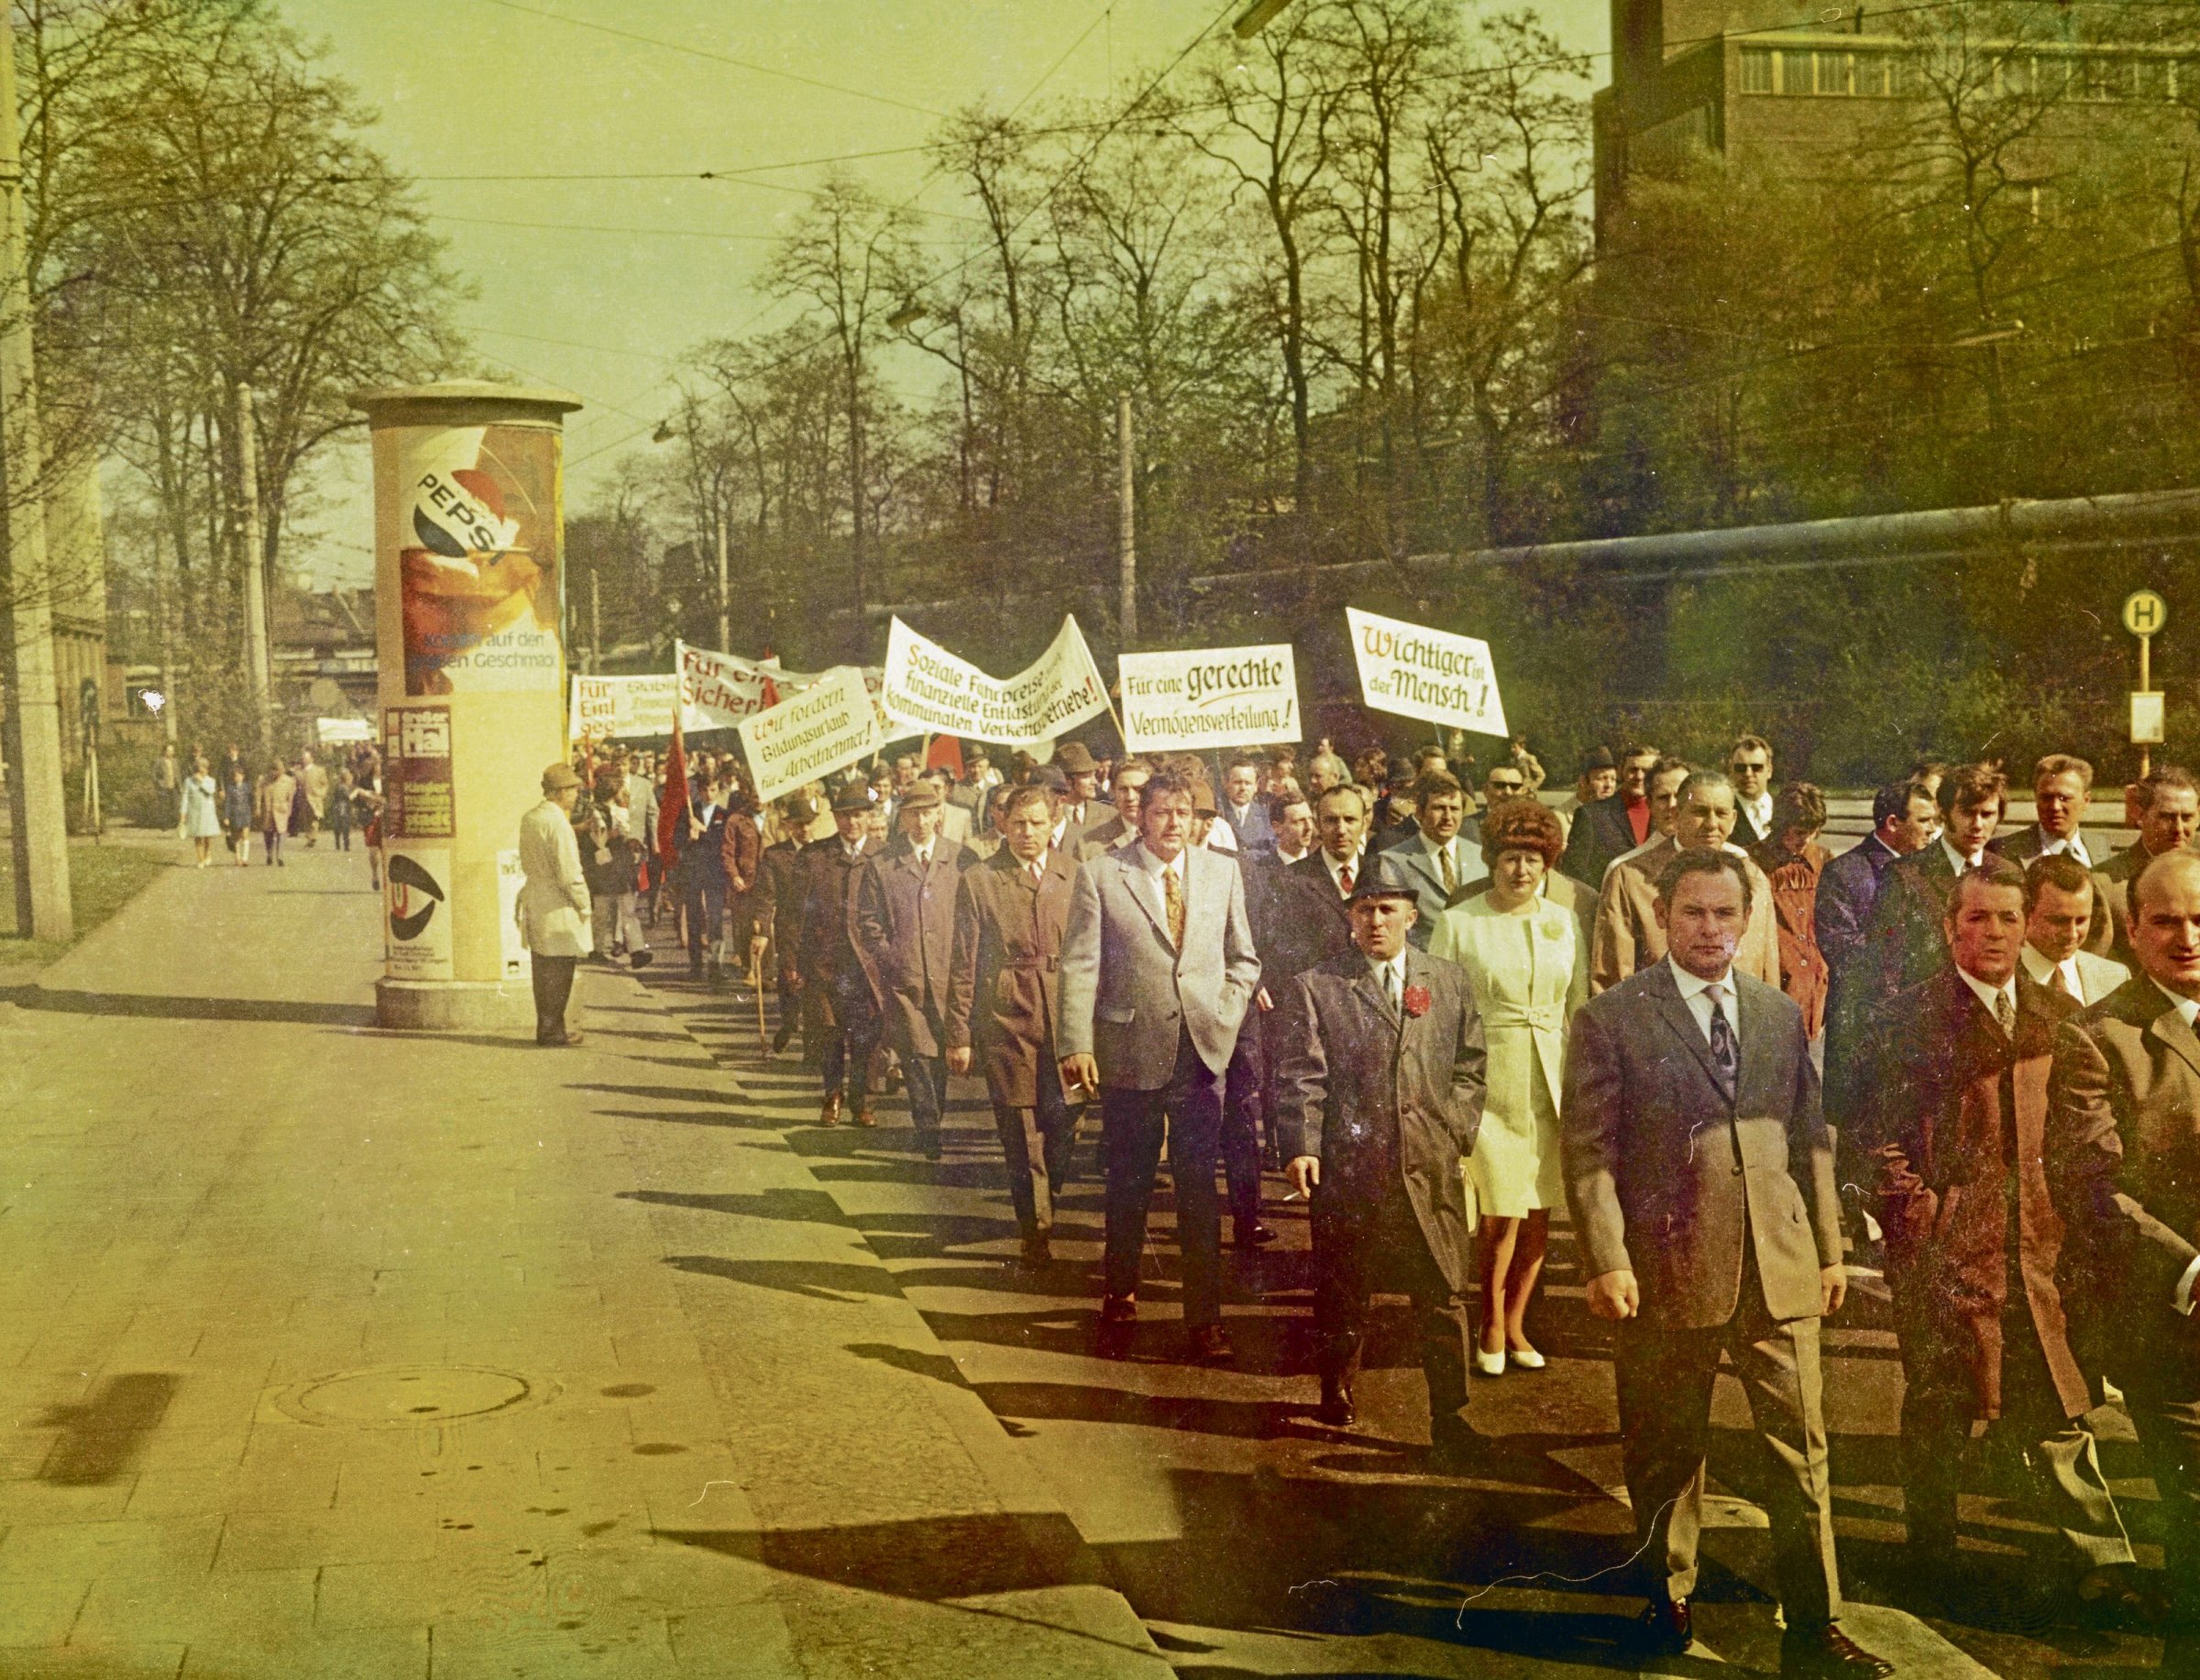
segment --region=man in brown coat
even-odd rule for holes
[[[917,781],[898,799],[896,813],[896,836],[881,853],[866,862],[855,884],[853,910],[855,943],[885,1025],[886,1039],[899,1056],[918,1142],[929,1160],[940,1159],[947,1081],[946,1047],[942,1039],[948,1000],[961,848],[942,834],[943,800],[930,782]]]
[[[1759,868],[1729,841],[1736,817],[1733,790],[1723,772],[1700,771],[1688,774],[1678,785],[1672,833],[1615,861],[1607,871],[1599,897],[1592,940],[1590,979],[1591,992],[1604,991],[1660,960],[1666,953],[1665,936],[1656,912],[1660,874],[1680,851],[1692,847],[1723,848],[1738,859],[1753,880],[1751,917],[1735,961],[1743,972],[1778,987],[1780,973],[1776,917],[1770,884]]]
[[[2122,1389],[2163,1507],[2167,1575],[2181,1619],[2163,1654],[2163,1674],[2200,1671],[2200,1323],[2194,1312],[2195,1283],[2200,1280],[2200,856],[2175,850],[2154,859],[2132,882],[2132,949],[2142,972],[2102,1002],[2064,1023],[2055,1044],[2045,1154],[2049,1188],[2066,1224],[2064,1283],[2074,1323]]]
[[[1465,1300],[1470,1271],[1461,1168],[1480,1128],[1485,1091],[1485,1036],[1466,976],[1457,966],[1410,947],[1406,937],[1417,912],[1414,889],[1370,870],[1357,882],[1349,904],[1354,947],[1299,974],[1288,1011],[1290,1052],[1280,1072],[1278,1129],[1292,1189],[1309,1199],[1314,1246],[1315,1314],[1324,1422],[1343,1427],[1354,1420],[1352,1387],[1371,1289],[1402,1289],[1415,1312],[1431,1409],[1432,1452],[1440,1459],[1459,1459],[1474,1441],[1467,1423],[1468,1323]]]
[[[1737,961],[1761,875],[1732,851],[1697,846],[1677,853],[1661,879],[1656,914],[1668,954],[1583,1005],[1573,1021],[1560,1108],[1564,1169],[1590,1312],[1615,1323],[1615,1363],[1625,1483],[1655,1585],[1642,1624],[1644,1644],[1661,1655],[1689,1649],[1714,1378],[1723,1353],[1741,1379],[1765,1453],[1770,1537],[1785,1619],[1781,1675],[1883,1680],[1892,1666],[1857,1647],[1841,1629],[1819,1342],[1820,1320],[1840,1307],[1846,1290],[1833,1157],[1799,1009],[1775,986],[1740,972]]]
[[[981,1061],[1009,1173],[1009,1188],[1027,1267],[1049,1261],[1054,1196],[1067,1179],[1076,1119],[1064,1096],[1057,1063],[1058,961],[1077,865],[1049,843],[1056,818],[1054,796],[1046,788],[1014,788],[1005,796],[1006,843],[992,858],[963,870],[957,894],[945,1036],[949,1071],[965,1076]]]
[[[1873,1074],[1856,1127],[1856,1145],[1876,1169],[1876,1202],[1907,1384],[1900,1422],[1906,1512],[1912,1565],[1938,1576],[1957,1557],[1957,1469],[1974,1419],[1997,1421],[2039,1466],[2049,1519],[2076,1553],[2081,1599],[2122,1594],[2135,1557],[2083,1419],[2094,1402],[2070,1340],[2056,1274],[2064,1228],[2052,1203],[2041,1158],[2054,1031],[2079,1005],[2032,983],[2018,968],[2025,930],[2024,878],[2012,862],[1995,855],[1953,884],[1943,924],[1952,964],[1882,1006],[1872,1035]]]

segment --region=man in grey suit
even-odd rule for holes
[[[1287,1015],[1289,1051],[1279,1077],[1278,1131],[1292,1190],[1309,1199],[1314,1249],[1314,1310],[1324,1422],[1342,1428],[1354,1421],[1353,1390],[1370,1289],[1401,1289],[1413,1303],[1429,1394],[1432,1451],[1440,1459],[1459,1459],[1474,1440],[1467,1426],[1469,1263],[1461,1166],[1479,1130],[1485,1091],[1484,1034],[1467,978],[1456,965],[1409,948],[1406,936],[1418,914],[1412,891],[1370,872],[1357,884],[1349,906],[1354,947],[1300,975]]]
[[[1446,770],[1425,771],[1414,785],[1416,832],[1408,840],[1375,854],[1370,873],[1414,893],[1419,912],[1411,928],[1410,940],[1418,949],[1425,950],[1444,911],[1463,898],[1471,884],[1487,881],[1489,873],[1478,840],[1469,845],[1462,834],[1465,807],[1464,791],[1458,780]]]
[[[896,840],[863,865],[852,890],[853,944],[905,1075],[912,1124],[927,1159],[940,1160],[947,1081],[945,1029],[961,848],[940,832],[944,804],[930,783],[918,780],[898,803]]]
[[[1086,859],[1072,893],[1060,960],[1058,1048],[1065,1090],[1100,1089],[1106,1178],[1105,1295],[1100,1318],[1100,1351],[1121,1357],[1137,1320],[1136,1294],[1149,1210],[1164,1136],[1169,1143],[1184,1273],[1184,1319],[1195,1359],[1227,1360],[1232,1349],[1220,1315],[1219,1220],[1216,1184],[1224,1081],[1244,1016],[1260,977],[1238,864],[1224,855],[1189,845],[1195,801],[1192,784],[1174,773],[1160,772],[1142,789],[1138,843]]]
[[[1590,1000],[1574,1019],[1560,1107],[1564,1169],[1591,1312],[1612,1322],[1624,1475],[1641,1545],[1657,1576],[1643,1625],[1646,1644],[1662,1655],[1689,1649],[1714,1377],[1723,1351],[1734,1364],[1767,1454],[1771,1537],[1786,1619],[1782,1675],[1879,1680],[1893,1670],[1841,1631],[1820,1362],[1819,1320],[1840,1307],[1846,1290],[1832,1151],[1800,1010],[1776,988],[1735,971],[1754,888],[1743,859],[1721,849],[1689,847],[1669,861],[1655,905],[1668,955]]]

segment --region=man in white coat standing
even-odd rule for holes
[[[542,776],[544,801],[522,817],[518,855],[524,878],[515,907],[524,943],[531,952],[537,1045],[555,1047],[579,1043],[582,1034],[567,1027],[566,1017],[578,960],[591,951],[591,901],[570,816],[580,787],[580,778],[568,763],[550,764]]]
[[[1216,1180],[1225,1076],[1246,1010],[1260,979],[1238,866],[1227,857],[1191,845],[1194,789],[1182,776],[1161,771],[1144,785],[1137,843],[1086,859],[1073,887],[1060,958],[1057,1048],[1064,1090],[1100,1089],[1106,1180],[1105,1297],[1100,1318],[1100,1351],[1108,1357],[1125,1355],[1138,1316],[1136,1294],[1149,1210],[1163,1141],[1168,1140],[1183,1265],[1183,1313],[1192,1356],[1202,1361],[1227,1360],[1233,1352],[1220,1316],[1219,1215]]]

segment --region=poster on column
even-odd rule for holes
[[[1508,731],[1489,645],[1486,642],[1347,608],[1348,619],[1365,703],[1375,710],[1502,738]]]
[[[450,904],[451,852],[447,848],[430,848],[403,844],[385,844],[386,974],[400,980],[448,980],[453,978],[453,943]]]
[[[1073,617],[1065,615],[1061,631],[1040,659],[1012,677],[996,679],[910,629],[897,617],[892,621],[881,701],[892,730],[945,734],[1013,747],[1033,747],[1107,709],[1106,686]]]
[[[517,914],[519,897],[525,880],[517,850],[505,850],[497,853],[501,964],[505,980],[524,980],[532,974],[531,954],[527,949]]]
[[[390,708],[383,712],[384,804],[382,831],[386,840],[448,840],[456,835],[451,708],[442,703]]]
[[[572,740],[632,740],[669,736],[673,710],[679,689],[676,674],[630,675],[577,675],[573,676],[569,730]]]
[[[739,723],[739,731],[755,785],[756,797],[768,803],[880,750],[884,745],[876,713],[861,670],[841,666],[821,675],[809,688],[777,706]]]
[[[402,593],[405,693],[416,696],[477,692],[560,691],[563,686],[561,518],[558,435],[540,427],[491,426],[407,428],[398,440],[399,549],[396,569]]]
[[[1127,654],[1119,658],[1120,713],[1128,752],[1201,750],[1298,741],[1301,733],[1293,650],[1289,643]]]

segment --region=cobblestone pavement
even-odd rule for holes
[[[1426,1403],[1401,1303],[1380,1330],[1359,1388],[1361,1422],[1347,1433],[1314,1421],[1306,1219],[1270,1174],[1265,1218],[1283,1235],[1275,1249],[1228,1256],[1236,1365],[1219,1371],[1182,1362],[1176,1343],[1177,1256],[1167,1214],[1157,1218],[1140,1292],[1148,1320],[1128,1363],[1092,1356],[1102,1217],[1092,1116],[1079,1156],[1080,1182],[1059,1205],[1053,1274],[1035,1280],[1015,1270],[1016,1230],[981,1082],[957,1081],[942,1162],[924,1162],[898,1097],[880,1103],[878,1128],[815,1125],[818,1085],[799,1066],[799,1041],[767,1060],[753,993],[710,992],[675,971],[652,970],[650,984],[756,1109],[775,1115],[842,1217],[878,1253],[949,1356],[918,1367],[940,1385],[973,1389],[1047,1481],[1177,1669],[1184,1675],[1490,1675],[1633,1666],[1622,1636],[1637,1609],[1606,1330],[1585,1312],[1568,1232],[1556,1227],[1537,1337],[1550,1367],[1476,1381],[1470,1410],[1503,1449],[1490,1476],[1444,1479],[1421,1473]],[[1903,1577],[1895,1434],[1902,1377],[1876,1276],[1826,1334],[1839,1535],[1853,1632],[1914,1676],[2151,1671],[2161,1650],[2155,1638],[2059,1625],[2037,1587],[2052,1537],[2008,1503],[1967,1496],[1965,1552],[1981,1588],[1956,1614],[1917,1598]],[[1722,1378],[1715,1414],[1712,1503],[1696,1654],[1661,1672],[1710,1674],[1712,1663],[1776,1673],[1778,1635],[1745,1401]],[[2149,1566],[2160,1567],[2152,1495],[2120,1412],[2096,1414],[2107,1463]]]

